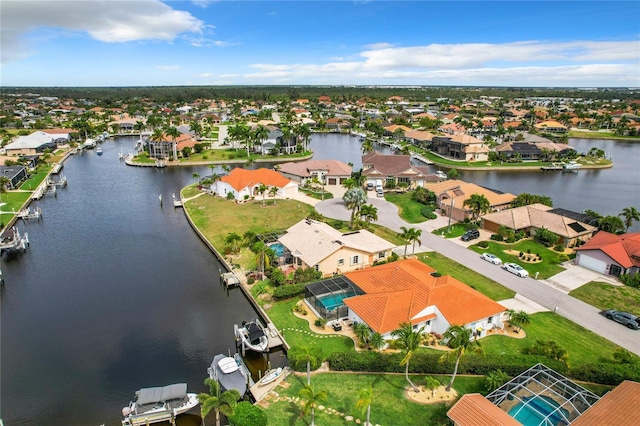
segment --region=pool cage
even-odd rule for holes
[[[264,243],[269,246],[276,244],[279,246],[279,249],[274,250],[275,254],[275,258],[271,262],[274,267],[292,263],[293,259],[291,253],[288,249],[278,242],[278,239],[283,235],[288,232],[285,230],[279,230],[257,235],[256,238]]]
[[[589,391],[553,370],[541,364],[537,364],[492,392],[485,397],[491,402],[516,419],[521,415],[529,416],[526,425],[567,425],[573,422],[585,411],[599,400],[598,396]]]
[[[335,320],[348,316],[348,308],[342,302],[343,299],[354,296],[364,294],[362,290],[342,275],[327,279],[323,280],[306,285],[305,290],[305,298],[310,307],[312,307],[318,315],[328,321]]]

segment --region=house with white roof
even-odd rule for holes
[[[291,254],[293,267],[311,267],[322,272],[324,276],[328,276],[364,268],[371,265],[376,261],[384,261],[390,256],[395,245],[366,230],[360,230],[344,233],[339,231],[327,224],[309,219],[304,219],[288,229],[286,233],[277,239]]]
[[[6,145],[3,149],[5,155],[13,156],[24,155],[34,155],[42,152],[48,148],[56,148],[56,143],[53,136],[42,131],[36,131],[29,135],[23,136],[19,136],[12,142]]]

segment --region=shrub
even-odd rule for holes
[[[536,233],[534,240],[542,244],[547,247],[550,247],[557,244],[560,238],[558,235],[552,232],[545,228],[540,228]]]
[[[524,255],[524,254],[521,250],[521,252],[519,252],[519,256],[521,259]]]
[[[287,284],[276,288],[273,295],[275,299],[279,299],[279,300],[291,298],[299,295],[304,293],[305,288],[305,284]]]
[[[620,280],[624,285],[636,288],[640,288],[640,273],[637,273],[633,275],[628,274],[624,274],[620,276],[619,277]]]
[[[247,280],[247,284],[252,285],[250,284],[254,284],[255,280],[254,277],[249,277]]]
[[[317,318],[315,321],[315,326],[322,328],[324,328],[327,322],[327,320],[323,318]]]
[[[483,248],[487,248],[489,245],[488,241],[480,241],[477,245],[478,247]]]
[[[293,311],[301,314],[302,315],[307,315],[308,313],[305,307],[302,303],[298,303],[293,307]]]
[[[503,237],[501,235],[497,234],[492,234],[494,235],[491,235],[490,239],[496,241],[503,241]]]
[[[553,247],[554,251],[560,252],[564,252],[564,246],[560,244],[557,245]]]
[[[293,347],[288,351],[287,355],[290,365],[295,371],[306,371],[307,365],[307,356],[306,352],[301,349],[297,347]],[[310,369],[313,371],[318,369],[324,360],[320,359],[314,356],[314,352],[311,352],[310,365]]]
[[[258,406],[252,404],[248,401],[241,401],[234,407],[233,414],[228,417],[229,423],[232,426],[266,426],[268,423],[268,418],[264,410]]]
[[[584,365],[571,369],[571,376],[584,381],[615,386],[625,380],[640,381],[640,370],[636,365],[630,364],[597,363]]]
[[[434,213],[433,208],[432,206],[425,206],[421,208],[421,212],[422,216],[428,219],[432,220],[437,218],[437,215]]]

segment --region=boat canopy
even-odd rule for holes
[[[137,405],[144,405],[185,398],[187,395],[187,383],[179,383],[161,387],[144,388],[139,390],[137,393],[138,396],[137,401]]]
[[[252,322],[245,325],[249,334],[249,341],[253,343],[254,342],[258,341],[261,337],[265,335],[264,331],[259,325],[254,322]]]

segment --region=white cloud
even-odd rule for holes
[[[191,0],[192,3],[197,6],[203,8],[207,8],[212,4],[216,3],[219,0]]]
[[[382,49],[393,48],[395,44],[387,43],[373,43],[371,44],[365,45],[364,48],[368,50],[377,50]]]
[[[334,61],[321,64],[253,64],[249,66],[257,71],[245,74],[244,78],[254,81],[267,81],[271,79],[286,79],[290,81],[323,82],[340,82],[357,80],[361,82],[402,81],[427,84],[490,84],[499,85],[512,84],[532,86],[554,84],[568,86],[592,85],[601,86],[627,85],[638,86],[638,68],[640,64],[639,41],[630,41],[576,41],[559,43],[538,41],[524,41],[500,44],[479,43],[461,44],[437,44],[409,47],[383,47],[379,44],[360,53],[359,59],[344,61]]]
[[[188,42],[191,46],[198,47],[222,47],[231,46],[235,43],[226,42],[218,40],[215,40],[203,37],[198,37],[190,35],[186,35],[181,37]]]
[[[182,67],[178,65],[158,65],[154,68],[161,70],[168,71],[175,71],[180,69]]]
[[[181,33],[202,33],[205,29],[204,22],[194,17],[190,13],[176,10],[158,0],[138,0],[125,2],[114,0],[36,0],[32,1],[2,0],[2,64],[25,56],[24,49],[30,49],[26,37],[33,31],[43,28],[49,28],[88,34],[92,38],[104,42],[124,42],[142,40],[157,40],[172,41]]]

